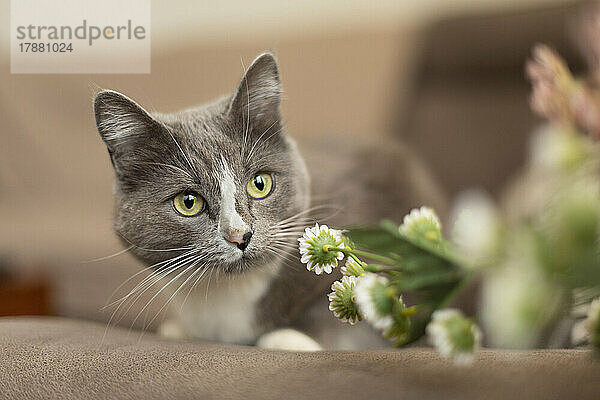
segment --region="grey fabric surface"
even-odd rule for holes
[[[0,319],[0,397],[10,399],[171,399],[308,399],[336,398],[469,399],[474,398],[497,399],[513,398],[532,399],[597,399],[600,393],[600,363],[592,360],[590,352],[578,350],[508,351],[484,350],[471,368],[457,368],[442,360],[430,349],[380,350],[374,351],[301,353],[268,351],[255,348],[198,342],[172,342],[153,335],[115,328],[109,330],[103,342],[105,325],[68,319],[23,317]]]

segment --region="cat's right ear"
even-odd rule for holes
[[[137,141],[148,135],[161,129],[161,124],[157,121],[145,110],[134,101],[122,94],[118,92],[110,90],[103,90],[96,95],[94,101],[94,110],[97,129],[107,148],[114,166],[118,171],[118,158],[134,149]]]
[[[251,124],[256,125],[262,124],[268,126],[273,123],[280,120],[280,115],[279,111],[282,91],[277,62],[273,54],[267,52],[262,54],[255,59],[244,75],[233,97],[229,106],[229,114],[240,120],[246,122],[247,118],[251,120]]]

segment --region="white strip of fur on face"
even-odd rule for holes
[[[236,186],[234,178],[230,168],[225,160],[221,158],[221,170],[220,174],[221,178],[220,184],[221,194],[221,204],[219,220],[219,230],[224,237],[227,237],[230,232],[237,230],[243,233],[247,232],[249,228],[238,213],[236,209]]]

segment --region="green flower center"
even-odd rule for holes
[[[436,222],[429,219],[422,219],[415,223],[407,230],[406,234],[414,239],[421,240],[425,240],[432,243],[440,243],[442,240],[442,235],[439,226]]]
[[[356,306],[354,302],[354,296],[352,288],[346,284],[343,284],[344,288],[342,289],[337,289],[335,298],[331,301],[332,305],[340,315],[340,317],[344,317],[353,320],[361,320]]]
[[[345,267],[346,269],[346,275],[359,277],[365,274],[365,271],[363,267],[357,262],[353,260],[351,260],[350,256],[346,261]]]
[[[308,252],[311,260],[321,265],[327,265],[335,262],[337,258],[338,252],[337,250],[329,250],[332,248],[338,248],[343,243],[334,237],[330,232],[324,231],[312,239],[306,241],[309,245]]]
[[[475,343],[475,338],[472,332],[473,323],[469,320],[464,318],[453,318],[445,323],[450,341],[456,350],[463,352],[468,352],[473,350]]]
[[[385,333],[385,336],[390,339],[394,340],[396,345],[399,346],[403,345],[410,337],[410,330],[411,324],[410,315],[414,313],[414,309],[407,309],[401,299],[396,297],[393,302],[392,313],[394,320],[392,327]]]
[[[389,293],[388,288],[383,284],[378,282],[373,285],[371,289],[371,297],[376,309],[378,314],[383,316],[388,315],[392,312],[393,304],[391,293]]]

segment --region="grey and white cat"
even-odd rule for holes
[[[308,272],[297,260],[296,240],[310,217],[310,180],[306,165],[294,141],[284,132],[280,112],[281,85],[276,60],[272,54],[266,53],[258,57],[248,69],[235,92],[211,104],[171,114],[150,113],[122,94],[107,90],[97,94],[94,105],[97,128],[108,149],[116,175],[116,199],[115,230],[143,263],[153,266],[156,275],[162,278],[172,314],[158,331],[170,337],[187,337],[283,349],[316,350],[323,347],[340,348],[372,347],[379,344],[379,338],[368,329],[346,329],[327,310],[325,293],[335,276],[325,279]],[[338,140],[340,151],[331,152],[331,146],[314,146],[310,152],[317,172],[314,184],[344,211],[333,222],[341,225],[353,222],[374,222],[383,217],[400,218],[409,208],[423,204],[444,207],[440,196],[423,166],[403,146],[391,142],[377,150],[371,145],[362,147]],[[343,185],[330,182],[348,182]]]

